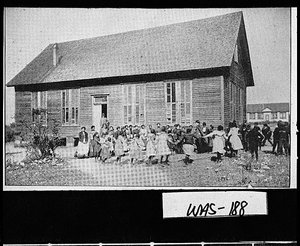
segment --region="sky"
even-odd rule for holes
[[[291,49],[290,44],[291,38],[290,8],[245,8],[194,9],[138,9],[102,8],[98,9],[54,8],[6,8],[4,14],[4,65],[5,69],[4,80],[6,84],[40,53],[48,44],[88,38],[141,29],[205,18],[239,11],[243,11],[245,25],[253,73],[255,86],[247,88],[247,104],[258,103],[289,102],[291,88],[290,84],[291,72],[290,63]],[[9,88],[5,87],[5,95],[6,123],[8,124],[14,121],[14,107],[15,103],[14,88]]]

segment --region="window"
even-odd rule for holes
[[[286,112],[280,112],[280,119],[286,119]]]
[[[255,120],[255,113],[249,113],[249,119],[254,120]]]
[[[191,98],[192,93],[191,92],[192,87],[191,85],[192,81],[177,81],[175,82],[166,82],[166,120],[167,124],[173,124],[178,123],[187,125],[191,124],[192,120],[191,103],[192,99]]]
[[[78,89],[69,89],[67,90],[63,90],[62,93],[62,124],[65,125],[77,125],[79,124],[78,119],[79,121],[79,106],[80,94],[80,90]]]
[[[240,111],[239,109],[240,118],[240,122],[243,122],[244,120],[244,107],[245,109],[244,104],[244,93],[243,89],[240,88],[239,91],[239,97],[240,95],[239,103]]]
[[[32,100],[31,104],[32,112],[32,121],[35,122],[39,122],[45,124],[47,124],[47,92],[45,91],[39,91],[35,92],[32,92]]]
[[[176,86],[175,82],[170,82],[172,83],[166,83],[166,87],[167,89],[166,93],[167,97],[167,123],[175,123],[176,121]]]
[[[145,124],[145,107],[146,103],[145,102],[146,98],[145,95],[146,85],[142,84],[144,85],[138,84],[140,85],[123,85],[123,96],[124,124],[138,124],[140,125]]]
[[[238,49],[238,45],[235,46],[234,56],[234,60],[237,64],[239,62],[239,58]]]
[[[262,113],[258,113],[257,116],[258,119],[263,120],[264,118],[264,114]]]
[[[271,113],[271,117],[273,120],[277,119],[277,112],[273,113]]]
[[[237,89],[236,85],[231,82],[229,82],[229,94],[230,110],[230,114],[231,120],[236,120],[236,97]]]

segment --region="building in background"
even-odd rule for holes
[[[61,134],[67,138],[67,142],[72,143],[72,139],[77,136],[81,126],[86,126],[88,130],[91,125],[95,125],[98,131],[103,118],[107,119],[113,126],[151,124],[174,124],[191,125],[197,120],[214,125],[228,125],[229,121],[235,120],[239,123],[246,120],[246,87],[254,85],[248,45],[242,11],[220,16],[158,27],[93,38],[50,44],[29,64],[6,85],[14,87],[16,96],[15,113],[16,124],[23,118],[34,121],[33,111],[41,108],[46,109],[45,116],[38,118],[47,124],[47,120],[53,118],[61,121]]]
[[[290,107],[289,103],[265,103],[263,104],[247,104],[247,122],[251,123],[256,122],[260,123],[261,122],[267,122],[265,121],[272,122],[276,122],[280,120],[283,121],[289,121],[290,117]]]

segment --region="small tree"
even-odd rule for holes
[[[47,121],[45,121],[46,109],[33,109],[32,113],[34,122],[24,119],[20,120],[21,136],[23,140],[27,143],[26,145],[27,149],[27,153],[31,153],[32,159],[42,159],[48,156],[52,156],[55,157],[55,149],[60,145],[60,141],[59,130],[60,124],[58,120],[54,119],[50,119]]]

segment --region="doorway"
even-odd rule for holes
[[[99,132],[103,123],[106,122],[108,114],[107,99],[107,95],[96,95],[98,96],[93,96],[93,100],[92,121],[92,125],[96,126],[95,127],[95,130]]]

